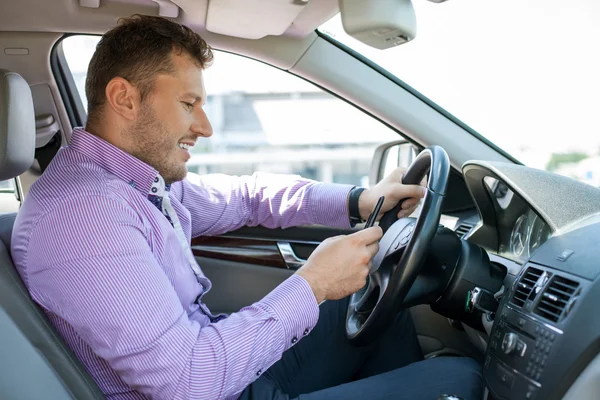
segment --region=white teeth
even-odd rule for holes
[[[187,144],[181,143],[179,143],[179,147],[185,150],[189,150],[189,149],[191,146]]]

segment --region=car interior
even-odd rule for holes
[[[103,399],[104,395],[49,322],[43,311],[30,297],[10,258],[11,233],[20,203],[61,146],[67,146],[73,127],[85,125],[86,111],[65,57],[64,40],[75,35],[101,35],[116,25],[118,18],[138,13],[172,18],[199,33],[214,49],[262,63],[307,82],[356,109],[362,115],[393,131],[397,137],[372,150],[368,183],[373,185],[383,178],[390,164],[409,166],[404,182],[417,183],[427,176],[428,193],[415,217],[406,219],[383,218],[382,257],[367,286],[353,296],[347,324],[348,337],[358,345],[376,335],[395,311],[410,309],[425,358],[470,356],[481,362],[486,389],[480,398],[506,400],[533,399],[597,399],[600,392],[600,320],[595,313],[600,297],[599,269],[600,189],[591,185],[524,165],[398,79],[317,29],[340,13],[346,32],[358,41],[381,50],[409,43],[418,34],[411,1],[283,0],[1,0],[0,11],[0,181],[10,181],[14,190],[0,193],[0,397],[4,399]],[[259,300],[299,268],[324,238],[363,229],[359,226],[346,230],[315,226],[274,229],[247,227],[216,237],[193,238],[193,253],[214,287],[204,299],[213,312],[232,312]]]

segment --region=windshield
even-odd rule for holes
[[[600,114],[597,110],[600,93],[600,57],[597,43],[600,38],[600,3],[596,0],[507,0],[495,2],[476,0],[452,0],[439,4],[423,0],[413,0],[417,21],[417,36],[412,42],[386,50],[378,50],[362,44],[344,32],[339,14],[318,29],[324,34],[356,51],[388,71],[526,165],[559,173],[600,187]]]

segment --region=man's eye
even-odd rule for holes
[[[188,111],[192,111],[194,106],[192,103],[184,102],[182,102]]]

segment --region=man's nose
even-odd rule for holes
[[[191,129],[196,135],[209,138],[213,133],[212,126],[204,110],[200,108],[197,112],[197,115],[195,120],[191,127]]]

